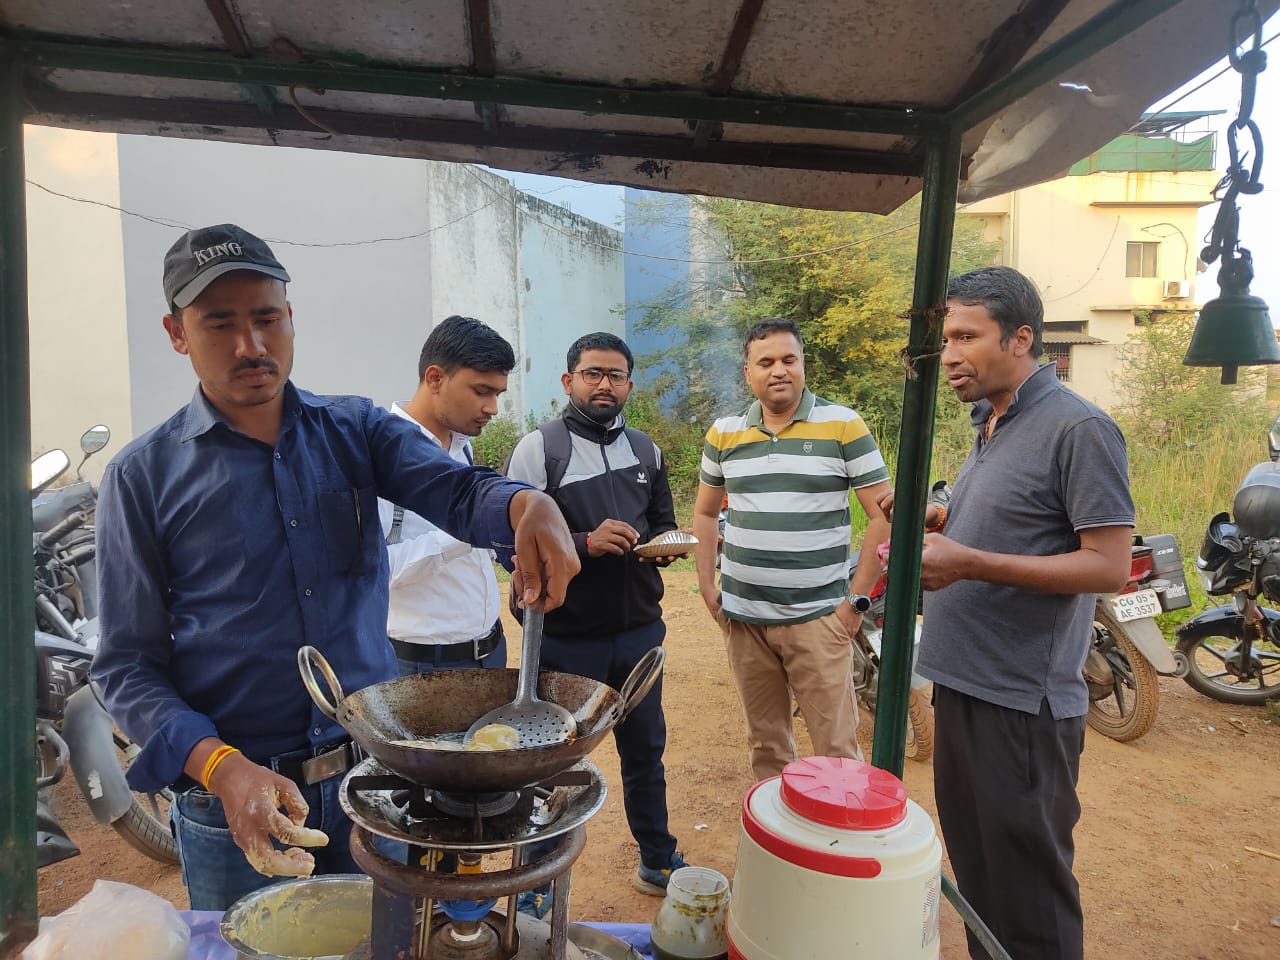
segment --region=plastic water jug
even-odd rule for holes
[[[942,848],[932,821],[922,808],[909,799],[899,778],[859,760],[819,757],[794,761],[778,776],[757,783],[746,796],[727,927],[730,960],[826,960],[837,957],[882,960],[937,960],[940,953],[939,920]]]

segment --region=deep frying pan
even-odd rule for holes
[[[530,786],[561,772],[591,752],[614,726],[623,721],[648,693],[661,672],[666,653],[660,646],[649,650],[626,679],[621,691],[587,677],[547,671],[538,676],[538,697],[569,709],[577,723],[577,737],[566,742],[498,751],[460,751],[393,743],[399,740],[418,740],[463,732],[481,715],[512,700],[516,691],[518,671],[490,669],[447,671],[401,677],[346,695],[328,663],[316,648],[306,645],[298,651],[298,663],[304,684],[320,711],[342,725],[360,747],[392,771],[413,782],[453,792],[499,792]],[[315,678],[316,669],[323,676],[336,702],[332,703]]]

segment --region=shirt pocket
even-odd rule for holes
[[[321,491],[318,495],[318,511],[323,532],[329,572],[351,576],[365,576],[377,570],[382,539],[382,530],[377,507],[377,492],[373,486],[335,491]]]

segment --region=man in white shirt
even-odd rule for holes
[[[490,551],[461,542],[416,514],[379,499],[379,515],[387,545],[390,567],[388,630],[402,676],[450,669],[506,667],[506,644],[499,617],[499,592]],[[425,434],[459,462],[473,462],[469,437],[475,436],[498,411],[498,398],[507,388],[509,373],[515,362],[513,348],[497,332],[477,320],[454,315],[439,323],[429,335],[419,358],[419,385],[410,401],[392,404],[392,413],[416,422]]]

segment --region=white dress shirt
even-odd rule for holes
[[[387,545],[390,567],[390,597],[387,629],[389,636],[401,641],[425,644],[452,644],[486,636],[499,616],[499,591],[493,567],[493,552],[459,541],[412,511],[404,511],[400,543]],[[469,462],[469,439],[454,431],[448,454],[458,462]],[[384,537],[390,533],[395,505],[379,498],[378,509]],[[392,413],[417,423],[397,402],[392,404]],[[418,424],[424,435],[440,446],[440,441],[430,431]]]

